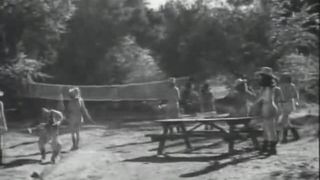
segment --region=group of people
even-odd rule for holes
[[[230,114],[236,116],[249,115],[260,116],[264,132],[261,154],[272,155],[277,154],[276,147],[278,141],[287,142],[287,134],[290,129],[295,139],[299,139],[299,135],[297,131],[291,124],[289,120],[290,113],[294,111],[299,101],[299,95],[289,73],[282,73],[280,79],[273,74],[273,70],[269,67],[262,67],[260,71],[256,72],[260,88],[256,94],[248,88],[247,81],[241,78],[236,80],[234,88],[229,99],[225,97],[224,101],[235,107],[228,110]],[[59,127],[64,119],[68,123],[71,134],[72,144],[71,150],[77,150],[79,147],[81,125],[85,118],[94,123],[85,105],[78,87],[73,87],[68,90],[70,98],[65,110],[62,112],[54,109],[42,108],[42,116],[40,124],[32,128],[28,128],[29,132],[38,131],[39,138],[38,143],[41,156],[41,162],[44,162],[46,158],[46,152],[45,145],[51,141],[52,152],[51,161],[54,164],[61,150],[62,146],[59,140]],[[214,101],[213,95],[210,91],[210,87],[208,83],[204,83],[199,93],[195,89],[194,83],[191,78],[186,84],[185,87],[181,92],[177,86],[175,78],[170,78],[168,91],[165,94],[167,100],[166,105],[166,112],[167,118],[178,118],[182,108],[185,113],[193,113],[201,111],[203,112],[212,111],[214,102],[216,103],[216,110],[219,111],[219,100]],[[0,100],[0,164],[2,161],[2,146],[3,142],[2,138],[7,129],[3,103]],[[253,101],[253,105],[248,106],[247,100]],[[1,97],[4,92],[0,92]]]
[[[45,147],[50,141],[52,150],[51,163],[55,163],[60,153],[62,146],[59,140],[59,128],[62,122],[66,121],[69,126],[72,141],[72,145],[71,150],[76,150],[79,148],[80,134],[80,129],[85,117],[86,120],[93,121],[87,109],[81,96],[80,88],[76,87],[72,87],[68,91],[70,98],[64,111],[59,111],[55,109],[41,108],[41,116],[40,123],[34,127],[28,128],[28,132],[31,133],[36,132],[39,137],[38,141],[38,145],[41,156],[41,163],[44,163],[46,159],[46,151]],[[5,117],[3,111],[3,105],[1,101],[0,106],[1,110],[0,117],[0,132],[1,137],[6,130],[7,132],[7,127]]]
[[[168,101],[167,106],[167,118],[178,118],[181,111],[185,113],[205,112],[214,110],[219,111],[225,107],[225,110],[232,116],[245,116],[249,115],[258,116],[261,120],[264,134],[262,143],[261,154],[269,155],[273,155],[277,154],[276,146],[279,141],[286,143],[289,129],[292,133],[295,140],[299,139],[299,135],[297,131],[292,125],[289,120],[290,113],[294,111],[299,101],[299,95],[291,76],[289,73],[282,73],[280,78],[274,75],[272,68],[268,67],[262,67],[256,74],[258,85],[258,89],[254,91],[248,87],[247,80],[240,78],[235,81],[233,89],[226,98],[214,100],[213,94],[210,91],[210,87],[208,83],[204,83],[199,93],[195,89],[193,82],[189,80],[181,92],[177,86],[174,78],[170,78],[170,87],[168,92],[166,93]],[[250,106],[249,100],[252,102]]]
[[[63,113],[57,110],[53,109],[42,108],[42,122],[37,126],[33,128],[29,128],[29,131],[32,132],[32,130],[39,130],[39,139],[38,143],[39,145],[39,149],[41,153],[41,162],[45,162],[46,156],[45,146],[50,140],[51,142],[52,151],[51,162],[54,163],[61,150],[61,144],[59,140],[59,127],[62,121],[66,120],[69,126],[70,133],[71,133],[72,144],[71,151],[79,149],[80,135],[80,131],[81,125],[84,121],[84,119],[88,120],[92,122],[93,121],[86,107],[83,99],[82,99],[80,90],[77,86],[69,89],[68,94],[69,92],[70,99]]]
[[[202,86],[199,92],[196,88],[195,84],[192,78],[189,79],[182,90],[180,90],[177,86],[175,78],[170,78],[170,84],[171,88],[170,88],[168,93],[167,94],[167,100],[173,102],[167,104],[175,104],[174,108],[169,108],[173,106],[168,107],[168,118],[176,118],[178,117],[180,112],[183,112],[185,114],[194,114],[198,112],[205,112],[212,111],[213,109],[213,94],[211,93],[209,84],[206,81]]]
[[[276,146],[279,140],[284,143],[287,143],[287,138],[288,130],[291,130],[295,140],[300,139],[299,135],[297,131],[292,125],[289,120],[290,113],[294,111],[299,104],[299,95],[295,85],[292,81],[292,78],[290,74],[286,72],[281,74],[280,79],[274,75],[273,70],[269,67],[262,67],[261,70],[256,73],[259,77],[259,82],[260,90],[258,98],[255,103],[255,107],[258,111],[257,115],[262,119],[264,133],[263,137],[264,139],[261,150],[261,154],[273,155],[277,154]]]

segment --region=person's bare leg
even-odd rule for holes
[[[52,140],[52,145],[51,143],[52,151],[51,161],[54,165],[57,156],[60,154],[61,148],[62,148],[60,143],[58,139],[58,137],[54,137]]]
[[[46,158],[46,152],[45,148],[46,140],[41,137],[40,136],[38,143],[39,150],[41,155],[41,159],[40,162],[43,163],[44,163],[44,162]]]
[[[276,155],[277,153],[276,149],[277,139],[276,128],[275,124],[275,120],[274,118],[272,119],[268,119],[267,128],[268,129],[267,132],[269,133],[267,133],[269,144],[268,155]]]
[[[287,137],[289,125],[288,121],[289,119],[289,115],[288,113],[284,113],[282,117],[282,123],[281,121],[282,126],[281,130],[282,136],[281,143],[286,143],[287,141]]]
[[[268,126],[267,121],[267,119],[263,119],[263,141],[261,149],[260,154],[263,154],[267,152],[268,148],[268,129],[267,124]]]
[[[71,150],[75,150],[76,144],[76,134],[73,130],[71,133],[72,142],[72,146]]]
[[[75,145],[75,149],[78,149],[79,147],[80,136],[80,132],[79,131],[81,130],[77,129],[76,134],[76,140]]]

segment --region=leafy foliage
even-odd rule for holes
[[[269,66],[278,71],[282,69],[290,69],[295,72],[310,70],[318,64],[318,58],[311,58],[310,63],[304,64],[310,57],[318,57],[319,23],[318,11],[319,7],[314,0],[285,0],[281,1],[247,0],[227,0],[225,7],[211,6],[216,1],[204,0],[197,0],[190,3],[182,0],[173,0],[169,1],[157,10],[147,8],[144,0],[53,0],[49,1],[39,0],[3,0],[0,4],[0,66],[2,79],[8,79],[12,78],[20,82],[29,74],[38,78],[43,75],[41,71],[52,74],[54,78],[49,81],[70,84],[108,84],[147,81],[170,76],[186,76],[193,75],[203,79],[212,76],[223,75],[227,77],[243,75],[251,76],[256,69],[262,66]],[[10,80],[3,80],[2,87],[10,84]],[[26,54],[25,58],[17,57],[21,53]]]
[[[0,3],[0,74],[1,81],[0,86],[14,95],[21,84],[27,77],[40,78],[40,81],[49,76],[41,72],[41,68],[49,63],[53,63],[56,57],[56,52],[57,44],[60,38],[61,33],[64,33],[66,22],[72,15],[74,7],[70,0],[54,0],[50,1],[36,0],[30,0],[26,1],[22,0],[2,0]]]

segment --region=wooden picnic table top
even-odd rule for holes
[[[156,120],[156,122],[163,123],[173,123],[178,122],[176,123],[183,122],[221,122],[226,121],[224,122],[237,121],[248,121],[252,119],[254,117],[247,116],[245,117],[222,117],[204,118],[182,118],[170,119]]]

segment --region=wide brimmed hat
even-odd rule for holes
[[[291,77],[291,73],[289,72],[282,72],[280,75],[280,77]]]
[[[258,72],[254,73],[258,75],[261,74],[266,75],[276,79],[278,79],[277,76],[274,75],[272,68],[268,67],[261,67],[261,68]]]

